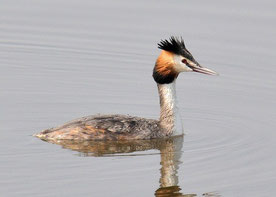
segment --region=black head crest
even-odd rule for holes
[[[181,36],[179,40],[177,37],[171,36],[169,40],[161,40],[159,44],[158,42],[158,48],[163,50],[171,52],[178,55],[181,55],[191,60],[193,60],[194,59],[190,52],[186,49],[184,42],[184,41]]]

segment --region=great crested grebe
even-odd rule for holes
[[[48,129],[34,135],[39,138],[47,141],[56,142],[60,140],[120,140],[143,139],[164,138],[174,136],[182,135],[183,131],[182,122],[177,105],[175,83],[179,73],[192,71],[212,75],[217,75],[217,73],[209,69],[203,67],[196,61],[192,55],[186,48],[182,38],[171,37],[170,39],[160,41],[157,48],[161,49],[161,53],[157,59],[153,71],[153,78],[157,84],[160,100],[160,119],[156,120],[130,116],[126,115],[94,115],[80,118],[67,123],[64,125],[54,128]]]

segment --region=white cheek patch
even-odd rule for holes
[[[183,57],[179,55],[174,55],[173,60],[174,58],[174,69],[178,72],[188,72],[193,71],[192,69],[187,66],[182,61]]]

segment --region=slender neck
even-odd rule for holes
[[[183,133],[183,129],[181,117],[177,106],[176,92],[175,87],[175,79],[172,83],[166,84],[157,84],[160,98],[160,125],[162,129],[162,132],[167,136],[173,136],[182,135]]]

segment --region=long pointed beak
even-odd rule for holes
[[[210,69],[202,67],[200,64],[196,63],[195,65],[188,65],[189,69],[190,68],[195,72],[197,72],[210,75],[219,75],[218,73]]]
[[[218,73],[214,71],[207,68],[201,67],[192,67],[192,70],[195,72],[197,72],[210,75],[218,75]]]

